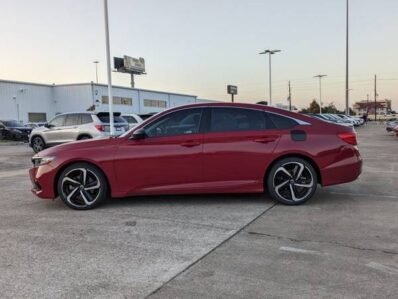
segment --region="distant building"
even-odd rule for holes
[[[371,100],[367,101],[367,100],[357,102],[353,105],[353,109],[356,115],[362,115],[365,113],[373,115],[375,114],[375,110],[378,115],[385,115],[391,113],[391,100],[387,99],[383,100],[380,100],[375,102]]]
[[[95,111],[107,111],[109,102],[107,85],[91,83],[63,84],[58,85],[42,84],[4,80],[0,80],[0,119],[14,119],[20,122],[43,122],[48,121],[57,114],[68,112]],[[212,102],[211,100],[203,99],[198,99],[196,95],[192,95],[135,88],[117,86],[113,86],[113,100],[115,112],[145,114],[159,112],[169,108],[192,103],[203,103]]]

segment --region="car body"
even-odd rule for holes
[[[122,114],[121,116],[126,120],[129,126],[129,129],[131,129],[135,127],[144,121],[143,120],[138,114]]]
[[[0,120],[0,138],[9,140],[22,141],[27,141],[32,130],[31,129],[20,124],[18,121],[14,120]]]
[[[395,126],[394,130],[394,134],[395,134],[397,138],[398,136],[398,125],[396,126]]]
[[[33,186],[32,192],[39,197],[52,199],[60,196],[66,205],[75,209],[88,209],[96,206],[107,197],[122,197],[140,195],[218,193],[253,193],[267,191],[276,199],[285,204],[299,204],[309,199],[315,191],[318,184],[326,186],[354,181],[361,174],[362,160],[357,147],[355,131],[351,128],[329,123],[300,114],[262,105],[227,103],[207,104],[203,103],[177,107],[160,113],[119,137],[79,141],[47,149],[32,157],[34,166],[30,170],[30,176]]]
[[[328,113],[323,114],[323,115],[329,118],[333,121],[334,121],[339,124],[349,126],[354,127],[354,122],[353,120],[343,119],[340,117],[334,114]]]
[[[398,127],[398,120],[394,120],[396,121],[390,121],[386,123],[386,131],[389,132],[394,132],[394,130],[396,127],[397,125]]]
[[[47,147],[78,140],[96,138],[109,136],[109,113],[105,112],[100,112],[96,113],[90,112],[82,112],[78,113],[66,113],[57,115],[46,124],[33,130],[30,136],[29,143],[35,152],[38,152]],[[128,130],[128,124],[120,115],[120,113],[114,113],[114,118],[115,134],[120,135],[124,133]]]
[[[46,122],[27,122],[29,123],[25,123],[24,126],[27,127],[31,128],[32,130],[36,128],[45,126],[48,123]]]

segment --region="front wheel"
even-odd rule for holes
[[[37,153],[41,151],[45,148],[45,143],[43,139],[39,136],[34,136],[31,141],[31,146],[35,153]]]
[[[63,202],[70,208],[78,210],[86,210],[95,208],[103,202],[108,197],[108,185],[105,177],[101,170],[91,164],[85,163],[76,163],[69,166],[60,174],[57,185],[58,193]]]
[[[304,203],[312,197],[316,190],[318,182],[317,173],[309,162],[300,158],[292,157],[279,160],[273,166],[266,180],[267,188],[272,198],[273,198],[281,203],[288,205],[298,205]]]

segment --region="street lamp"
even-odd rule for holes
[[[108,14],[108,1],[104,0],[104,10],[105,30],[106,48],[107,64],[107,68],[108,90],[108,96],[109,112],[110,132],[110,136],[113,137],[114,135],[114,125],[113,106],[112,85],[111,72],[111,68],[110,47],[109,35]]]
[[[320,114],[322,114],[322,90],[321,79],[326,76],[328,75],[323,75],[319,74],[319,75],[314,76],[314,78],[319,78],[319,102],[320,110]]]
[[[281,50],[264,50],[264,51],[259,53],[260,55],[263,54],[269,54],[269,105],[272,105],[272,95],[271,78],[271,55],[272,55],[278,52],[281,52]]]
[[[96,76],[96,82],[98,85],[98,65],[99,61],[94,61],[93,63],[95,64]]]

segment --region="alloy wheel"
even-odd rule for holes
[[[33,149],[36,153],[42,151],[44,148],[44,140],[43,142],[42,138],[38,137],[34,137],[32,141],[32,145]]]
[[[302,163],[298,162],[287,162],[276,169],[273,179],[273,186],[275,191],[278,196],[287,201],[292,202],[297,202],[304,201],[311,193],[315,185],[313,176],[310,170],[307,166]]]
[[[94,172],[89,169],[83,168],[75,168],[68,172],[63,178],[61,184],[61,188],[64,197],[69,204],[77,208],[84,208],[89,207],[96,203],[101,191],[101,183],[99,178]]]

